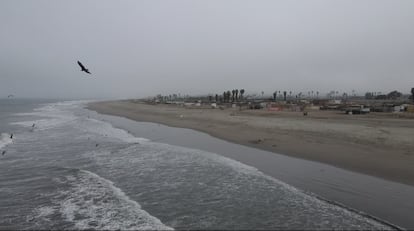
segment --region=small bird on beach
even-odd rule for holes
[[[79,61],[77,61],[78,65],[81,67],[81,71],[83,71],[89,74],[91,74],[88,69],[86,69],[84,65]]]
[[[99,145],[100,144],[96,144],[95,147],[98,147]]]
[[[10,137],[10,139],[13,139],[13,134],[11,134]]]
[[[2,153],[3,156],[6,152],[6,150],[3,150]]]
[[[35,127],[35,123],[33,123],[32,127],[34,128]]]

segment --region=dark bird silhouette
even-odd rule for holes
[[[13,139],[13,134],[11,134],[10,137],[10,139]]]
[[[99,145],[100,144],[96,144],[95,147],[98,147]]]
[[[35,123],[33,123],[32,127],[34,128],[35,127]]]
[[[11,94],[6,97],[9,98],[15,97],[13,96],[15,95]]]
[[[2,154],[3,156],[6,152],[4,149],[2,152]]]
[[[77,61],[78,65],[81,67],[81,71],[83,71],[89,74],[91,74],[88,69],[86,69],[84,65],[79,61]]]

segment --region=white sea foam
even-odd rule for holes
[[[117,139],[127,143],[139,143],[149,141],[148,139],[136,137],[124,130],[117,128],[113,127],[110,123],[90,118],[89,119],[80,121],[75,125],[77,128],[83,130],[83,131],[92,133]]]
[[[3,132],[0,136],[0,149],[4,148],[5,147],[13,142],[13,139],[10,138],[10,134],[4,133]]]
[[[157,218],[142,209],[140,205],[135,201],[130,199],[122,190],[118,188],[110,181],[99,176],[94,173],[88,171],[82,170],[76,177],[67,179],[72,188],[68,191],[62,191],[63,199],[59,199],[60,207],[60,211],[68,221],[75,223],[75,229],[100,229],[113,230],[117,229],[126,230],[172,230],[172,228],[165,225]]]
[[[82,101],[66,101],[62,102],[47,104],[39,108],[34,109],[34,111],[29,113],[20,113],[14,114],[20,116],[31,116],[46,117],[46,118],[34,120],[16,122],[10,123],[14,125],[18,125],[26,127],[31,127],[34,123],[36,130],[44,130],[52,128],[66,124],[75,121],[77,118],[73,113],[72,109],[79,107],[82,103]]]
[[[41,107],[34,109],[34,111],[29,113],[18,113],[15,115],[26,116],[30,116],[47,117],[42,119],[16,122],[11,124],[27,127],[31,127],[35,123],[35,130],[44,130],[66,125],[70,124],[72,126],[76,128],[89,133],[93,133],[98,135],[116,139],[128,143],[138,143],[148,141],[148,139],[136,137],[124,130],[113,127],[111,123],[90,118],[86,119],[75,115],[75,110],[83,107],[83,105],[90,101],[66,101],[48,104]]]
[[[32,226],[33,229],[44,227],[46,225],[51,223],[51,216],[53,216],[55,214],[56,210],[57,209],[52,206],[42,206],[35,208],[33,211],[33,213],[26,216],[26,221],[31,223],[35,223]]]
[[[37,217],[46,217],[51,215],[54,214],[55,210],[53,207],[49,206],[42,206],[44,207],[40,207],[36,209],[37,213]]]

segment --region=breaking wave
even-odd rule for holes
[[[68,190],[64,190],[59,193],[59,198],[56,202],[60,205],[60,212],[67,221],[75,223],[75,229],[86,229],[113,230],[117,229],[126,230],[172,230],[172,228],[165,225],[157,218],[151,215],[141,208],[140,204],[130,198],[119,188],[115,186],[113,182],[101,177],[94,173],[84,170],[78,170],[77,174],[68,176],[63,180],[71,186]],[[43,209],[39,211],[49,215],[50,210]]]

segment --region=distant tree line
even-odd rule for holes
[[[239,89],[233,89],[232,91],[228,90],[229,91],[224,91],[222,97],[223,95],[222,102],[233,102],[243,100],[243,95],[244,97],[245,90],[243,89],[237,90]],[[216,101],[218,101],[217,98],[218,97],[216,94]]]
[[[245,100],[245,89],[234,89],[225,91],[221,94],[210,95],[202,97],[191,97],[187,95],[176,94],[164,95],[159,94],[152,99],[156,100],[163,101],[189,100],[200,99],[204,98],[210,102],[221,102],[226,103],[237,102]],[[319,91],[308,91],[307,94],[302,92],[296,93],[292,96],[292,91],[277,91],[276,89],[268,100],[278,101],[277,99],[286,101],[293,98],[294,99],[299,100],[303,98],[319,98]],[[402,98],[403,94],[395,90],[385,94],[381,92],[365,92],[365,99],[375,99],[379,100],[392,99]],[[355,90],[352,90],[352,95],[344,92],[342,95],[338,91],[332,90],[325,95],[329,99],[336,99],[341,98],[346,100],[350,95],[356,97]],[[414,86],[411,90],[411,98],[414,102]],[[261,91],[262,99],[264,99],[264,91]],[[256,97],[253,94],[252,97]]]
[[[394,100],[399,98],[403,96],[403,94],[402,93],[395,90],[387,94],[381,94],[381,92],[369,92],[365,93],[365,99],[375,99],[379,100],[392,99]],[[414,87],[412,90],[413,91]]]

